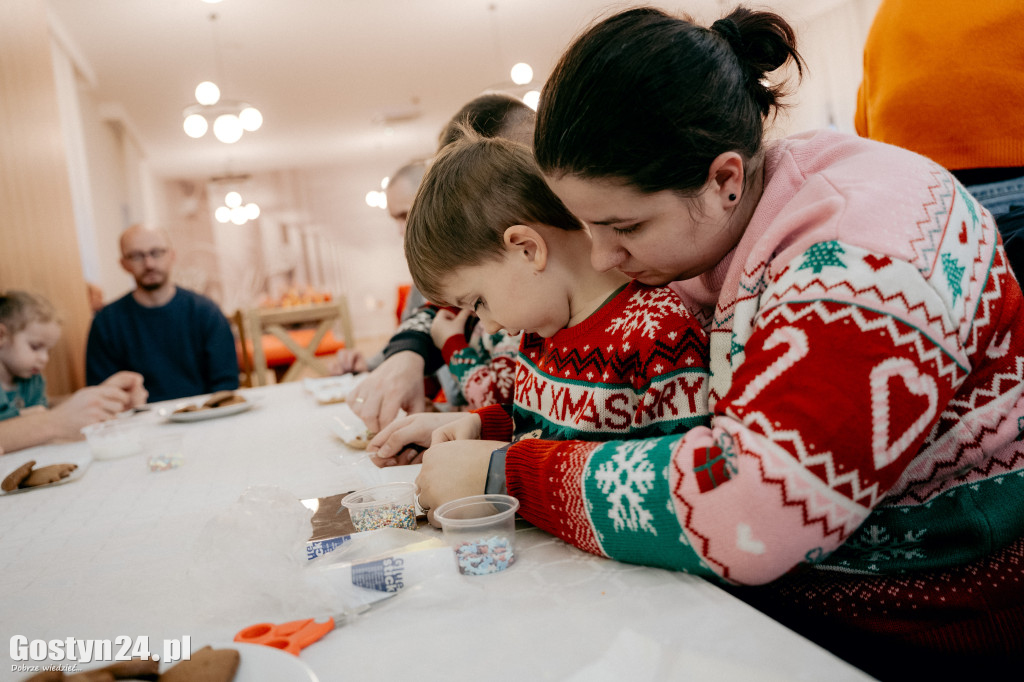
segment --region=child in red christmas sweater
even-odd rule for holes
[[[467,138],[446,148],[429,169],[410,214],[406,236],[406,255],[415,283],[430,299],[475,312],[486,333],[493,334],[502,329],[513,335],[523,332],[516,368],[514,400],[510,415],[508,406],[490,405],[466,415],[411,415],[406,423],[420,423],[419,428],[402,428],[397,440],[415,439],[425,445],[439,420],[451,422],[440,429],[444,438],[478,438],[507,442],[526,438],[605,440],[674,434],[708,423],[708,338],[671,288],[642,285],[617,272],[597,273],[589,263],[590,236],[547,187],[527,147],[507,140],[483,138],[467,133]]]

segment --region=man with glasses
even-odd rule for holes
[[[166,231],[136,225],[127,229],[120,238],[121,265],[135,280],[137,286],[133,291],[102,308],[93,320],[88,339],[86,357],[87,384],[98,384],[121,369],[141,373],[151,402],[161,401],[238,388],[239,372],[234,338],[229,323],[214,301],[197,293],[175,285],[170,275],[176,256]]]

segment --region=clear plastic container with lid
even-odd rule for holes
[[[460,572],[466,575],[484,575],[503,571],[514,563],[515,515],[520,503],[515,498],[507,495],[485,494],[453,500],[442,505],[434,511],[434,518],[441,523],[445,540],[453,548]]]

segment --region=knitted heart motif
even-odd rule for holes
[[[888,256],[878,256],[871,254],[869,254],[863,257],[863,261],[874,271],[878,271],[892,263],[892,259]]]
[[[736,544],[737,548],[745,552],[758,555],[763,554],[767,550],[764,542],[756,539],[753,534],[752,528],[748,524],[741,523],[737,525],[737,537]]]
[[[895,461],[925,429],[935,415],[938,401],[937,388],[933,378],[919,372],[917,367],[911,360],[904,358],[890,358],[872,369],[870,376],[872,423],[872,452],[876,470],[881,469]],[[914,396],[923,396],[927,398],[927,408],[900,436],[889,442],[890,417],[893,411],[889,386],[889,380],[896,377],[901,379],[906,389]]]

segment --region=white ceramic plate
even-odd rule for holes
[[[311,668],[296,656],[274,648],[262,645],[229,642],[209,644],[215,649],[232,648],[240,652],[240,664],[232,682],[319,682],[319,679]],[[166,672],[171,665],[161,664],[160,673]],[[193,653],[203,646],[196,647],[193,643]]]
[[[173,411],[185,406],[179,405],[173,409],[169,408],[162,408],[158,414],[165,417],[169,420],[175,422],[192,422],[228,416],[240,413],[250,409],[255,405],[247,398],[245,402],[232,404],[227,406],[203,409],[185,412],[179,412]]]
[[[319,378],[307,378],[303,380],[303,385],[306,391],[312,394],[319,404],[331,404],[345,401],[348,395],[360,382],[364,377],[351,374]]]
[[[91,454],[77,454],[57,458],[49,462],[41,462],[37,458],[35,468],[40,468],[49,464],[68,463],[79,465],[69,476],[52,483],[26,488],[17,488],[9,492],[0,490],[0,496],[29,492],[65,484],[78,480],[84,473],[92,461]],[[0,481],[32,458],[22,458],[16,465],[4,467],[0,473]]]

